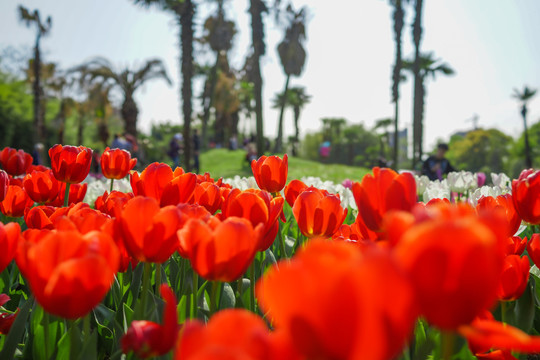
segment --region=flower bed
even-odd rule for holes
[[[131,170],[136,162],[125,150],[106,149],[102,156],[103,179],[88,177],[92,152],[88,148],[55,145],[50,151],[52,167],[32,166],[29,154],[5,147],[0,156],[0,210],[4,216],[0,228],[0,241],[4,250],[0,256],[0,346],[0,358],[72,358],[109,359],[158,357],[184,359],[360,359],[474,358],[511,359],[520,354],[540,352],[536,308],[540,240],[536,226],[540,220],[537,172],[528,170],[512,183],[502,175],[492,175],[493,186],[479,188],[475,174],[455,173],[442,182],[428,182],[409,173],[377,168],[363,179],[335,184],[315,178],[287,180],[288,157],[264,156],[252,162],[253,178],[213,179],[210,174],[198,175],[153,162],[140,173]]]

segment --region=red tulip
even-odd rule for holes
[[[12,325],[15,320],[17,315],[18,315],[19,309],[17,309],[17,311],[13,313],[5,313],[7,312],[0,313],[0,334],[7,335]],[[0,306],[2,306],[10,300],[9,296],[5,294],[0,294]]]
[[[540,234],[536,233],[535,233],[531,235],[531,238],[527,245],[527,251],[530,257],[534,264],[538,267],[540,267]]]
[[[509,232],[508,236],[512,236],[516,234],[521,224],[521,219],[515,209],[511,194],[507,194],[503,195],[500,195],[496,197],[487,196],[485,197],[481,197],[478,201],[477,207],[477,211],[488,211],[496,209],[500,209],[504,213],[509,225]]]
[[[160,206],[175,205],[175,206],[181,203],[186,203],[192,198],[196,185],[196,175],[192,173],[183,173],[183,170],[181,168],[177,168],[177,170],[182,170],[182,173],[178,173],[176,170],[171,180],[163,189],[162,195],[160,200]]]
[[[68,200],[68,206],[74,204],[80,203],[84,200],[88,187],[88,183],[84,183],[80,184],[71,184],[69,189]],[[65,192],[66,188],[66,184],[62,182],[60,191],[58,195],[55,200],[46,204],[51,206],[60,207],[64,206]]]
[[[281,191],[286,184],[288,172],[288,158],[286,153],[283,157],[283,159],[275,155],[267,157],[263,155],[257,160],[252,160],[251,165],[252,171],[259,188],[273,194]]]
[[[163,190],[173,177],[173,172],[170,166],[166,164],[154,162],[146,167],[141,173],[140,175],[136,172],[132,172],[130,175],[130,182],[135,196],[144,196],[151,197],[159,201],[161,200]]]
[[[461,326],[458,330],[461,335],[466,338],[469,343],[469,347],[472,348],[475,354],[487,352],[491,349],[496,349],[505,352],[510,351],[514,351],[522,353],[535,353],[540,352],[540,336],[531,336],[519,329],[505,323],[495,321],[492,316],[487,317],[480,317],[476,318],[468,325]],[[512,359],[508,357],[502,357],[501,359]]]
[[[61,183],[54,176],[52,170],[46,170],[48,171],[38,172],[34,171],[26,175],[23,180],[23,185],[26,192],[33,201],[40,204],[53,202],[59,194],[61,187]]]
[[[109,236],[102,232],[93,231],[83,235],[76,231],[41,231],[35,230],[31,240],[27,239],[20,244],[16,259],[22,274],[26,278],[37,301],[45,310],[52,314],[69,319],[75,319],[85,315],[100,303],[109,290],[118,268],[118,250]]]
[[[193,192],[193,196],[190,200],[190,202],[204,206],[211,214],[215,214],[217,210],[221,207],[223,200],[222,192],[220,187],[214,183],[209,181],[205,181],[200,183],[197,183]]]
[[[20,217],[24,216],[26,209],[31,207],[34,203],[24,190],[23,188],[14,185],[10,185],[4,199],[0,204],[0,211],[5,215],[9,217]]]
[[[137,320],[132,322],[126,333],[121,339],[122,350],[126,354],[133,351],[138,358],[145,358],[166,355],[175,345],[179,329],[176,307],[177,303],[176,297],[168,285],[162,284],[160,288],[161,294],[165,301],[165,308],[163,316],[163,324],[160,325],[154,322],[143,320]]]
[[[218,218],[212,217],[206,222],[199,219],[190,219],[178,233],[182,253],[186,254],[193,268],[199,275],[208,280],[229,282],[237,279],[245,272],[255,256],[257,243],[262,235],[263,225],[261,224],[254,228],[248,220],[242,218],[230,217],[221,222]]]
[[[373,360],[394,358],[402,349],[412,332],[416,316],[414,293],[408,279],[388,252],[374,247],[362,253],[352,244],[345,242],[330,242],[322,240],[314,240],[301,250],[289,261],[283,261],[265,273],[256,288],[257,296],[266,315],[277,331],[283,331],[298,352],[308,359],[368,359]]]
[[[293,214],[298,224],[300,231],[309,238],[320,236],[325,237],[331,237],[338,229],[342,224],[346,217],[347,213],[347,209],[342,208],[339,196],[330,194],[325,190],[321,190],[314,187],[309,187],[300,194],[294,203],[293,209]]]
[[[273,356],[275,349],[271,341],[271,335],[263,319],[247,310],[241,309],[225,309],[212,316],[206,326],[200,320],[192,320],[184,325],[180,335],[175,353],[175,359],[180,360],[209,359],[223,359],[266,360],[279,359]]]
[[[394,248],[398,259],[409,274],[414,286],[420,311],[430,323],[442,329],[453,330],[459,326],[471,322],[479,312],[492,306],[497,298],[497,288],[504,258],[504,242],[507,229],[500,230],[492,227],[502,223],[501,217],[496,217],[497,213],[492,213],[493,218],[479,219],[473,208],[465,204],[454,205],[442,203],[425,208],[416,208],[417,224],[410,224]]]
[[[120,216],[122,210],[127,202],[134,197],[133,193],[124,193],[119,191],[113,190],[110,194],[106,191],[100,196],[96,199],[94,206],[97,210],[116,218]]]
[[[2,250],[0,253],[0,273],[4,270],[14,258],[18,247],[18,244],[21,238],[21,230],[19,224],[12,222],[6,224],[0,223],[0,247]]]
[[[530,266],[528,257],[521,257],[518,255],[509,255],[505,257],[502,272],[500,276],[498,288],[497,289],[497,293],[499,300],[506,301],[511,301],[520,298],[526,288],[528,283]]]
[[[260,224],[264,225],[263,237],[257,247],[257,251],[264,251],[272,245],[276,237],[279,227],[278,218],[282,212],[284,201],[282,197],[278,196],[273,198],[268,192],[262,190],[250,189],[243,191],[237,189],[233,189],[223,204],[221,218],[226,218],[232,216],[242,217],[248,219],[254,227]]]
[[[191,219],[199,219],[204,222],[206,222],[211,218],[212,214],[204,207],[200,205],[194,204],[182,204],[177,205],[177,207],[181,213],[181,220],[179,225],[179,229],[183,228],[186,223]],[[188,255],[182,246],[179,243],[178,251],[181,256],[188,259]]]
[[[108,146],[102,153],[100,162],[103,175],[109,179],[121,179],[127,176],[128,172],[133,169],[137,162],[136,158],[131,159],[131,155],[128,151],[121,149],[110,149]]]
[[[527,169],[522,171],[518,179],[512,180],[512,198],[516,211],[523,220],[531,224],[540,224],[540,170]]]
[[[527,239],[526,237],[522,239],[518,236],[512,236],[507,238],[506,245],[506,249],[505,254],[508,255],[522,255],[527,245]]]
[[[288,204],[292,207],[299,194],[305,190],[308,186],[300,180],[294,179],[285,187],[284,192],[285,198]]]
[[[55,212],[56,208],[52,206],[40,205],[42,206],[38,206],[30,208],[26,212],[24,216],[25,223],[29,229],[47,229],[51,230],[54,229],[54,225],[50,218],[53,213]]]
[[[67,183],[74,184],[80,183],[88,176],[90,169],[92,158],[92,149],[82,146],[77,147],[68,145],[64,146],[57,144],[49,149],[49,156],[51,160],[51,166],[53,173],[57,180]]]
[[[1,170],[0,171],[0,202],[3,201],[6,195],[8,188],[8,187],[10,184],[10,180],[9,176],[5,171]]]
[[[160,208],[158,202],[154,198],[137,196],[127,202],[120,217],[121,229],[125,246],[129,253],[138,261],[145,262],[163,263],[177,250],[179,242],[176,232],[180,227],[182,216],[179,209],[175,206],[168,206]]]
[[[364,223],[371,231],[378,232],[382,231],[382,220],[384,215],[391,210],[397,210],[410,211],[417,201],[416,188],[416,183],[414,177],[409,173],[405,173],[399,174],[390,169],[374,167],[373,174],[366,174],[360,183],[355,182],[352,187],[353,195],[359,211],[358,216],[362,218]]]
[[[6,147],[0,153],[0,163],[5,171],[12,176],[16,176],[20,175],[25,174],[27,170],[32,163],[33,159],[31,155],[27,153],[22,150],[17,150],[12,148]]]
[[[43,171],[52,170],[46,166],[42,165],[35,165],[33,164],[29,166],[26,172],[27,173],[31,173],[34,171]]]

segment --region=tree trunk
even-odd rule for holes
[[[525,153],[525,158],[526,168],[530,169],[531,168],[533,167],[532,162],[529,140],[528,135],[528,130],[527,123],[526,119],[527,109],[526,105],[523,105],[521,113],[523,118],[524,126],[524,131]]]
[[[290,75],[287,75],[285,84],[285,88],[283,93],[283,97],[280,105],[280,113],[278,123],[278,134],[277,136],[275,145],[274,150],[275,153],[279,153],[282,151],[283,131],[283,122],[284,112],[287,100],[287,95],[289,84],[290,79]]]
[[[84,122],[84,115],[80,114],[78,118],[78,122],[77,139],[77,145],[81,145],[83,144],[83,140]]]
[[[216,60],[215,64],[212,69],[208,79],[209,83],[208,94],[204,97],[203,102],[203,115],[202,124],[201,145],[203,149],[207,149],[207,132],[209,119],[210,115],[210,111],[213,105],[215,87],[217,82],[217,72],[219,63],[220,55],[218,51],[216,54]]]
[[[394,142],[393,155],[393,167],[396,171],[399,167],[398,163],[399,159],[399,86],[401,75],[402,62],[401,45],[401,41],[404,15],[401,0],[396,0],[394,15],[394,27],[396,47],[396,55],[393,76],[393,84],[392,93],[394,105],[394,133],[393,138]]]
[[[415,47],[415,57],[413,66],[414,82],[414,90],[413,123],[413,169],[416,169],[417,162],[421,160],[421,146],[419,143],[421,140],[421,136],[420,132],[422,131],[421,120],[421,101],[420,99],[422,90],[421,90],[420,63],[420,45],[422,33],[421,21],[423,0],[416,0],[415,12],[416,12],[413,28],[413,36]]]
[[[34,74],[33,91],[34,99],[33,97],[34,116],[35,138],[34,136],[35,143],[44,143],[45,138],[45,134],[44,113],[42,107],[42,102],[43,90],[41,86],[40,80],[41,76],[41,64],[39,43],[40,41],[41,33],[38,33],[35,46],[34,53],[34,64],[33,70]]]
[[[250,8],[252,31],[252,45],[254,50],[253,72],[254,94],[256,118],[257,144],[257,152],[259,156],[263,156],[265,149],[265,145],[263,128],[262,90],[263,82],[260,69],[260,57],[265,54],[264,33],[264,26],[262,20],[262,12],[266,11],[266,6],[262,0],[250,0]]]
[[[292,150],[292,154],[293,156],[297,156],[298,151],[297,147],[299,143],[299,124],[300,110],[300,106],[296,105],[295,105],[293,109],[294,109],[294,119],[295,133],[294,142]]]
[[[193,18],[195,9],[192,0],[185,0],[182,9],[180,16],[181,34],[181,42],[182,52],[181,61],[182,83],[182,102],[183,120],[184,124],[183,128],[184,146],[184,168],[186,172],[191,172],[191,166],[192,149],[191,128],[192,104],[192,87],[193,65]]]
[[[137,136],[137,124],[138,110],[135,102],[131,94],[127,94],[122,105],[121,112],[122,117],[124,122],[124,126],[125,132],[132,135],[136,138]]]

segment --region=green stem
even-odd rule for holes
[[[65,197],[64,200],[64,207],[68,207],[69,201],[69,197],[70,183],[66,183]]]
[[[286,252],[284,239],[282,233],[282,227],[281,223],[277,219],[279,226],[278,232],[279,236],[280,250],[281,254],[281,258],[288,258],[288,256]]]
[[[43,316],[44,336],[44,345],[45,359],[49,359],[49,338],[50,340],[49,333],[49,329],[50,317],[48,312],[43,309]]]
[[[218,289],[221,284],[221,282],[217,281],[212,281],[212,283],[210,295],[210,316],[211,316],[217,311],[218,307]]]
[[[156,263],[155,282],[155,292],[156,296],[159,292],[159,290],[161,283],[161,268],[162,264],[160,263]]]
[[[453,354],[454,343],[455,339],[455,334],[452,332],[442,332],[441,336],[442,358],[444,360],[450,360]]]
[[[69,333],[70,339],[70,359],[76,359],[78,354],[77,353],[77,341],[76,341],[74,328],[76,325],[76,320],[68,320],[68,321],[70,325],[70,335]]]
[[[239,295],[238,296],[241,300],[243,292],[243,276],[238,279],[237,288],[237,290]]]
[[[91,327],[90,320],[91,322],[90,316],[91,312],[88,313],[88,314],[84,316],[83,321],[84,340],[84,344],[88,343],[90,340]]]
[[[506,324],[506,317],[507,303],[506,301],[502,301],[500,302],[501,308],[501,322],[505,324]]]
[[[198,281],[198,276],[197,272],[193,269],[192,286],[191,309],[190,315],[190,319],[195,319],[197,316],[197,301]]]
[[[250,274],[250,309],[252,312],[256,312],[255,293],[255,261],[253,261],[249,268]]]
[[[138,319],[142,321],[145,317],[146,311],[146,297],[150,283],[151,263],[145,261],[143,270],[142,289],[141,302],[140,311]]]
[[[113,189],[114,180],[113,178],[109,179],[111,180],[110,183],[110,189],[109,193],[112,193]]]

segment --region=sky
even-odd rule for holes
[[[513,89],[540,88],[540,23],[537,18],[540,13],[540,0],[454,0],[450,1],[424,0],[422,52],[432,52],[455,70],[455,75],[449,77],[442,75],[426,81],[426,94],[424,148],[429,151],[440,141],[448,141],[451,133],[473,129],[471,118],[477,115],[479,127],[498,129],[515,138],[524,130],[518,104],[512,97]],[[179,92],[179,42],[177,21],[171,14],[157,9],[145,9],[128,0],[1,0],[0,5],[0,50],[10,47],[30,53],[36,32],[18,21],[17,5],[21,4],[30,9],[39,9],[42,18],[51,15],[53,22],[51,33],[41,43],[45,62],[55,62],[64,69],[80,64],[96,56],[105,56],[120,68],[138,66],[150,58],[159,58],[164,61],[173,83],[172,87],[159,80],[147,83],[135,96],[140,108],[138,129],[148,132],[152,124],[162,122],[181,123]],[[376,120],[394,116],[391,100],[391,76],[395,48],[392,26],[392,9],[387,0],[291,0],[295,9],[306,6],[308,14],[306,47],[307,57],[302,76],[291,78],[291,86],[303,86],[312,97],[301,114],[300,125],[302,133],[320,130],[322,117],[344,117],[350,124],[362,123],[370,129]],[[272,108],[271,99],[284,88],[285,78],[276,49],[283,36],[283,29],[269,16],[265,21],[267,51],[262,60],[265,135],[274,138],[277,133],[278,110]],[[227,18],[235,21],[238,31],[230,58],[231,65],[240,68],[250,47],[250,20],[247,0],[228,0],[225,6]],[[411,127],[413,83],[409,77],[400,87],[400,128]],[[405,58],[413,58],[412,35],[413,10],[409,5],[403,35],[403,53]],[[199,5],[197,9],[196,26],[198,36],[205,18],[217,7],[210,1],[196,1]],[[540,93],[529,102],[528,120],[530,124],[540,121]],[[285,114],[285,135],[293,134],[293,115],[291,110]],[[199,80],[195,85],[194,109],[200,111],[200,106],[196,98],[202,86]],[[254,129],[254,124],[241,121],[239,130]],[[211,54],[205,53],[210,62]]]

